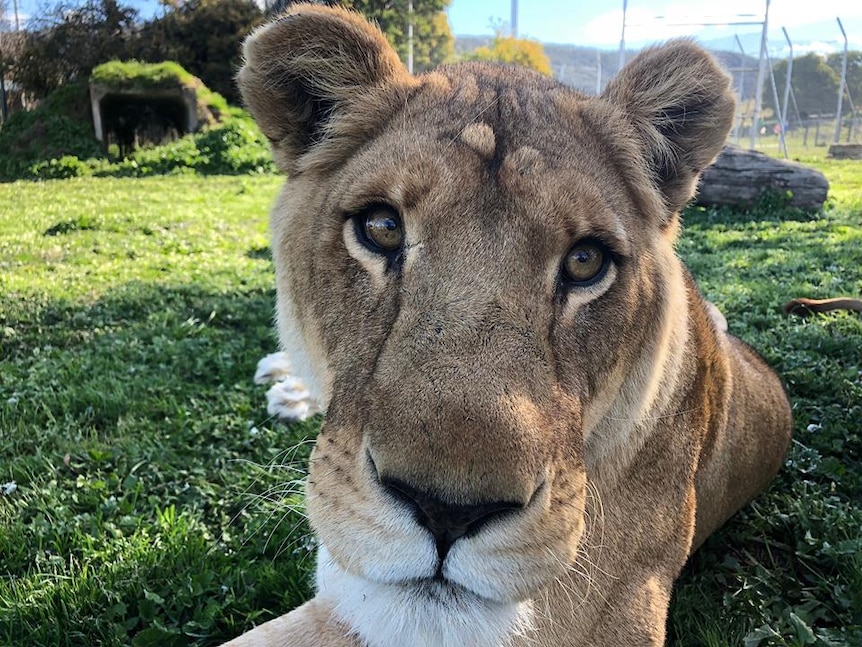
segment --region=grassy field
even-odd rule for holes
[[[267,418],[262,388],[250,383],[257,360],[276,346],[271,327],[273,274],[267,250],[266,212],[280,181],[274,177],[178,177],[136,179],[94,178],[0,185],[0,645],[213,645],[298,604],[309,592],[307,582],[314,546],[296,513],[293,486],[317,428],[315,422],[284,427]],[[690,210],[681,250],[708,296],[724,310],[736,333],[760,349],[786,380],[796,413],[796,439],[785,467],[772,488],[709,540],[685,570],[672,607],[669,644],[683,646],[862,645],[862,322],[858,315],[836,314],[805,321],[784,316],[779,305],[794,296],[862,295],[862,163],[818,162],[834,183],[827,214],[811,217],[768,205],[749,213]]]

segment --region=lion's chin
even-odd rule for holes
[[[317,595],[332,604],[335,615],[370,647],[441,647],[469,645],[477,647],[502,647],[510,643],[511,637],[529,632],[532,626],[532,606],[531,602],[503,603],[483,598],[456,584],[431,579],[402,584],[386,584],[373,582],[345,571],[332,558],[325,547],[321,546],[318,555],[316,575]]]

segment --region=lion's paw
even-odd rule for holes
[[[290,421],[297,421],[304,420],[319,410],[309,392],[299,379],[291,375],[291,367],[286,355],[282,351],[268,355],[259,361],[254,378],[256,384],[276,383],[266,392],[267,402],[267,410],[269,414]]]
[[[275,352],[267,355],[258,362],[257,368],[253,379],[255,384],[264,384],[275,381],[276,382],[283,380],[290,376],[291,372],[291,367],[288,358],[284,352]]]
[[[266,393],[268,403],[267,412],[280,418],[293,421],[304,420],[318,411],[316,404],[308,391],[298,379],[293,377],[287,377],[273,385]]]

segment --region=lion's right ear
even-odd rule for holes
[[[238,83],[245,104],[272,145],[275,161],[286,173],[296,172],[315,164],[299,163],[303,157],[331,139],[337,139],[342,160],[396,104],[393,90],[409,88],[414,82],[381,32],[358,14],[349,11],[300,3],[275,20],[259,28],[244,43],[244,64],[238,74]],[[357,108],[346,125],[333,123],[351,107]],[[326,155],[318,155],[317,163],[325,162]]]

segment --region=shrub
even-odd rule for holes
[[[240,99],[233,78],[240,63],[241,44],[248,33],[262,21],[263,15],[259,4],[245,0],[190,0],[183,2],[163,2],[164,12],[142,26],[139,35],[136,57],[143,60],[157,61],[166,58],[177,61],[211,88],[233,101]]]
[[[86,85],[72,84],[63,88],[43,102],[37,109],[27,112],[18,112],[11,115],[0,131],[0,181],[32,176],[31,168],[41,162],[72,156],[82,159],[98,157],[104,154],[94,135],[92,125],[88,118],[82,118],[82,114],[89,116],[89,100]]]
[[[92,169],[87,163],[72,155],[68,155],[60,158],[38,163],[30,167],[29,172],[32,176],[38,179],[64,179],[83,176],[92,174]]]
[[[522,66],[532,69],[548,76],[552,73],[550,60],[545,53],[543,47],[539,42],[527,39],[520,39],[497,33],[490,47],[486,46],[480,47],[463,58],[465,60],[492,61],[505,64]]]
[[[96,164],[92,166],[94,174],[98,176],[138,177],[153,175],[193,172],[201,174],[242,174],[271,172],[275,170],[268,144],[252,120],[246,116],[233,116],[225,124],[205,129],[198,133],[187,136],[165,145],[136,151],[131,157],[118,162]],[[245,115],[240,111],[233,111],[234,115]]]

